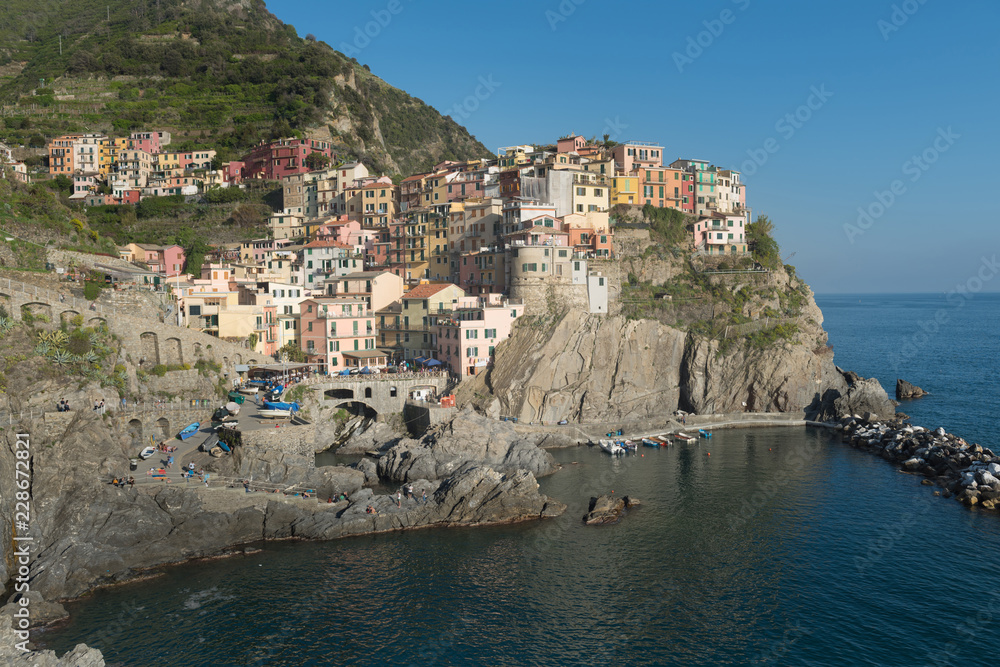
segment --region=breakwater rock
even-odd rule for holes
[[[978,505],[993,510],[1000,502],[1000,458],[993,451],[949,433],[942,428],[931,431],[919,426],[911,426],[899,421],[889,422],[867,422],[846,417],[838,428],[843,429],[843,442],[877,455],[898,465],[905,471],[925,476],[930,483],[944,489],[941,494],[947,497],[953,496],[967,506]]]
[[[927,395],[928,392],[919,387],[912,384],[902,379],[897,379],[897,383],[895,393],[897,399],[901,400],[917,398]]]
[[[588,512],[583,518],[584,523],[588,525],[602,525],[616,523],[623,517],[627,510],[640,504],[639,500],[626,496],[616,497],[603,495],[598,497],[591,497]]]

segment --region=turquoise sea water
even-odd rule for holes
[[[619,460],[585,447],[555,452],[564,470],[541,481],[543,491],[571,506],[563,517],[543,522],[476,529],[436,529],[310,544],[269,544],[257,555],[169,568],[162,578],[97,593],[69,606],[73,618],[65,627],[39,635],[40,642],[61,652],[82,641],[101,647],[110,663],[133,665],[451,665],[691,664],[901,665],[977,663],[1000,649],[1000,596],[994,592],[1000,545],[1000,516],[943,499],[883,461],[848,448],[824,431],[787,428],[717,432],[711,441],[656,450]],[[976,302],[984,322],[981,345],[965,344],[965,367],[937,371],[929,382],[913,372],[922,367],[917,359],[899,375],[935,393],[902,407],[919,423],[977,430],[980,442],[997,444],[985,408],[970,410],[996,382],[982,375],[996,357],[997,299]],[[934,304],[931,297],[821,297],[839,365],[883,380],[892,375],[879,336],[906,336],[913,317]],[[644,502],[618,525],[596,528],[579,522],[590,494],[613,491],[638,497]]]

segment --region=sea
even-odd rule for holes
[[[109,664],[145,666],[222,665],[854,665],[957,665],[985,663],[1000,652],[1000,513],[966,508],[876,457],[851,449],[825,430],[807,427],[715,431],[713,438],[615,459],[585,446],[552,452],[563,469],[539,481],[543,492],[569,505],[558,519],[514,525],[468,529],[427,529],[319,543],[268,543],[253,555],[168,567],[159,578],[99,591],[69,605],[70,621],[35,635],[36,642],[61,654],[82,641],[102,649]],[[946,430],[996,449],[997,370],[1000,366],[1000,295],[977,294],[958,305],[941,295],[818,295],[838,366],[878,378],[892,395],[897,377],[919,385],[931,394],[899,406],[917,424]],[[590,496],[611,492],[642,501],[616,525],[589,528],[580,522]]]

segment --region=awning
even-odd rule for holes
[[[422,363],[426,362],[426,358],[425,358],[421,356],[411,360],[415,363]]]
[[[357,359],[366,359],[385,358],[387,355],[383,352],[376,350],[361,350],[357,351],[346,351],[342,352],[343,356]]]
[[[426,366],[435,366],[440,365],[443,363],[442,362],[436,359],[431,359],[426,362]]]
[[[312,364],[293,362],[282,364],[273,364],[257,365],[253,366],[253,370],[277,371],[279,372],[289,370],[295,370],[316,365],[317,364]],[[238,365],[236,369],[240,369]]]

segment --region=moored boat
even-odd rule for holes
[[[700,437],[708,439],[712,437],[712,432],[704,429],[699,429],[699,435]]]
[[[598,443],[602,450],[614,456],[623,454],[625,453],[625,449],[613,441],[602,439]]]
[[[645,446],[652,447],[660,447],[661,443],[650,438],[643,438],[641,443]]]
[[[238,392],[241,394],[250,395],[254,395],[258,393],[259,389],[257,386],[244,386],[239,388]]]
[[[197,433],[200,426],[200,422],[195,422],[190,424],[180,431],[178,438],[183,441],[191,437]]]
[[[151,458],[155,453],[155,447],[149,446],[140,451],[139,457],[144,460]]]
[[[692,436],[683,432],[680,432],[673,435],[674,438],[681,441],[685,441],[685,442],[694,440],[695,438]]]
[[[291,412],[295,412],[299,411],[300,407],[297,402],[277,402],[265,400],[263,404],[264,409],[271,410],[287,410]]]
[[[267,419],[277,419],[290,418],[291,414],[291,410],[269,409],[258,410],[258,416]]]

